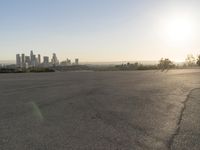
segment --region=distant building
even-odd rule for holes
[[[33,56],[34,58],[33,54],[34,55],[32,50],[31,49],[30,56],[31,65],[32,67],[34,63],[34,59]]]
[[[28,64],[29,67],[31,65],[31,61],[29,56],[25,56],[25,63]]]
[[[38,61],[39,66],[41,63],[41,58],[40,54],[38,54],[38,60],[37,58]]]
[[[32,58],[32,67],[36,67],[37,66],[37,62],[36,55],[33,55]]]
[[[67,65],[71,65],[71,60],[67,58],[67,59],[66,62],[67,60]]]
[[[40,54],[36,55],[34,54],[32,50],[30,52],[30,56],[26,56],[25,54],[21,54],[21,57],[20,54],[17,54],[16,57],[16,66],[19,67],[23,68],[36,67],[40,67],[45,66],[43,67],[57,66],[59,65],[59,61],[56,55],[56,53],[53,53],[52,59],[50,60],[48,56],[44,56],[43,58],[43,62],[42,63],[41,56]],[[62,62],[62,65],[71,65],[71,61],[72,60],[68,59],[67,60]],[[78,59],[76,59],[76,64],[78,64]]]
[[[16,65],[17,67],[21,67],[21,59],[20,54],[17,54],[16,57]]]
[[[25,68],[26,65],[25,60],[25,54],[21,54],[21,67]]]
[[[61,61],[60,64],[62,66],[67,66],[67,61]]]
[[[36,67],[38,65],[38,61],[36,56],[33,52],[32,50],[30,53],[31,66],[30,64],[31,67]]]
[[[79,63],[79,59],[77,57],[75,60],[75,65],[78,65]]]
[[[25,54],[21,54],[21,57],[20,54],[17,54],[16,57],[16,63],[17,67],[27,68],[30,67],[36,67],[40,66],[41,62],[41,56],[39,53],[37,56],[39,57],[36,57],[36,55],[35,56],[33,52],[31,49],[30,56],[25,56]]]
[[[67,58],[65,61],[60,62],[60,65],[63,66],[67,66],[71,65],[71,60]]]
[[[49,57],[48,56],[44,56],[43,59],[43,65],[44,67],[48,67],[49,65]]]
[[[54,52],[51,60],[52,65],[54,66],[58,66],[59,64],[59,62],[55,53]]]

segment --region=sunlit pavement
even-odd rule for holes
[[[126,150],[135,149],[139,150],[148,149],[153,150],[157,149],[164,150],[172,149],[177,150],[200,149],[200,121],[199,117],[200,111],[200,70],[171,70],[167,72],[153,71],[113,72],[70,72],[23,74],[0,74],[0,149],[3,150],[84,150]]]
[[[188,96],[187,100],[185,102],[184,106],[184,110],[182,113],[179,124],[178,129],[175,135],[176,136],[173,143],[172,148],[174,149],[178,149],[182,150],[187,149],[192,149],[199,150],[200,148],[200,88],[196,88],[198,89],[193,89]]]

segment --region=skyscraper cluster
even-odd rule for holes
[[[22,68],[37,67],[44,67],[55,66],[59,65],[59,62],[55,53],[53,53],[53,58],[52,56],[51,62],[49,62],[49,58],[48,56],[44,56],[43,58],[43,62],[41,62],[41,56],[40,54],[36,55],[35,55],[32,50],[30,53],[30,56],[26,56],[25,54],[20,54],[22,55],[18,54],[16,56],[16,66]]]
[[[59,65],[63,66],[72,65],[71,60],[69,59],[65,60],[67,61],[62,61],[60,64],[59,61],[56,55],[56,53],[53,53],[51,60],[51,62],[48,56],[44,56],[43,58],[43,62],[42,63],[41,56],[40,54],[36,55],[31,51],[29,56],[27,56],[24,54],[16,54],[16,65],[18,68],[22,68],[37,67],[49,67],[54,66],[54,67]],[[80,59],[76,58],[74,63],[73,64],[73,65],[77,65],[79,64],[79,60]]]

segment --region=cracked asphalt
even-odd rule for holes
[[[113,72],[71,72],[12,74],[0,74],[0,150],[132,150],[130,149],[139,150],[189,150],[200,150],[200,121],[199,117],[200,111],[200,70],[189,70],[171,70],[167,72],[153,71]]]
[[[189,150],[187,149],[199,150],[200,148],[200,120],[199,116],[200,110],[200,88],[194,88],[189,94],[186,101],[184,103],[184,108],[181,114],[180,120],[178,124],[177,132],[176,132],[173,144],[171,145],[171,149]]]

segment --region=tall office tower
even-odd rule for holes
[[[16,57],[16,65],[17,67],[21,67],[21,59],[20,54],[17,54]]]
[[[21,61],[22,67],[25,67],[25,54],[21,54]]]
[[[37,58],[38,62],[37,60],[39,66],[40,63],[41,65],[41,57],[39,53],[38,55],[38,60]]]
[[[51,60],[53,66],[55,66],[59,65],[59,62],[55,53],[54,52]]]
[[[79,59],[77,57],[75,60],[75,65],[78,65],[79,63]]]
[[[33,57],[33,51],[31,49],[30,55],[31,61]]]
[[[32,58],[32,67],[36,67],[37,63],[36,55],[33,55]]]
[[[49,67],[49,57],[48,56],[44,56],[43,59],[43,66],[45,67]]]
[[[30,53],[30,59],[32,67],[34,64],[34,60],[33,56],[34,56],[32,49]]]
[[[26,68],[28,68],[31,64],[30,57],[29,56],[25,56],[25,60]]]

